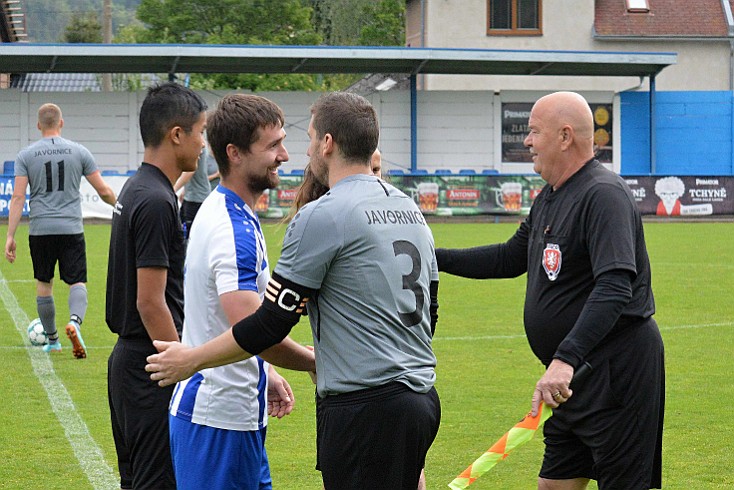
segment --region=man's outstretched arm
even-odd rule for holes
[[[286,280],[274,273],[269,283],[264,302],[255,313],[241,320],[228,330],[217,337],[197,347],[187,347],[177,342],[153,342],[160,353],[147,357],[146,371],[151,372],[151,379],[158,382],[160,386],[167,386],[189,377],[201,369],[229,364],[256,355],[281,342],[298,322],[307,302],[313,291]]]

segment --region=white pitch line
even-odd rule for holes
[[[438,340],[449,341],[463,341],[486,340],[520,339],[526,338],[525,334],[518,334],[516,335],[465,336],[447,337],[440,336],[433,339],[434,341]],[[681,325],[665,327],[659,327],[660,331],[664,332],[665,331],[691,329],[695,329],[715,327],[729,327],[734,326],[734,322],[723,322],[721,323],[709,323],[703,324]]]
[[[17,301],[0,271],[0,296],[17,330],[23,339],[36,377],[46,392],[52,409],[64,430],[67,438],[82,469],[90,482],[95,489],[110,489],[119,488],[119,482],[113,470],[107,463],[99,447],[91,436],[86,425],[79,415],[73,402],[61,379],[56,374],[49,356],[40,349],[33,349],[27,337],[27,326],[30,321],[23,309],[19,306]]]

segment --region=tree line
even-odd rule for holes
[[[404,46],[405,0],[112,0],[114,43],[298,45],[347,45]],[[102,43],[102,0],[26,0],[29,39],[38,42]],[[362,77],[354,74],[315,75],[303,74],[190,74],[189,84],[195,89],[234,89],[258,91],[307,90],[337,90],[345,87]],[[129,90],[139,88],[139,77],[122,75],[116,77],[116,88]],[[48,38],[54,31],[62,33],[57,39]]]

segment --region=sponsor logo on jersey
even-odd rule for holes
[[[543,251],[543,259],[542,261],[543,267],[550,281],[555,281],[560,273],[562,261],[562,253],[558,244],[548,243]]]

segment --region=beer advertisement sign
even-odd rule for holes
[[[535,199],[546,183],[537,175],[487,175],[483,174],[455,175],[423,175],[388,176],[386,180],[401,190],[415,202],[423,214],[430,216],[503,215],[526,215]],[[645,176],[628,176],[624,177],[642,214],[666,217],[703,217],[715,215],[734,215],[734,177],[666,176],[657,177]],[[265,191],[256,204],[257,213],[264,218],[281,219],[289,215],[302,180],[301,176],[282,176],[278,188]],[[82,198],[82,213],[85,218],[111,218],[112,208],[102,202],[88,183],[83,179],[80,191]],[[13,177],[0,177],[0,216],[7,216],[14,183]],[[122,175],[105,177],[117,193],[128,177]],[[22,214],[27,217],[28,207],[27,200]]]

